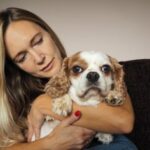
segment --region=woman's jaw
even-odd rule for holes
[[[51,70],[54,64],[55,58],[54,56],[40,71],[47,72]]]

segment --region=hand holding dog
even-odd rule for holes
[[[27,138],[28,142],[31,142],[33,134],[34,136],[35,134],[35,139],[39,139],[40,137],[40,130],[42,125],[44,121],[44,115],[40,110],[38,107],[39,106],[35,104],[37,103],[33,103],[30,111],[28,115],[27,121],[28,123],[28,131]]]
[[[91,130],[84,128],[72,125],[73,123],[77,121],[80,117],[79,115],[72,114],[71,116],[64,120],[55,128],[51,134],[45,137],[46,141],[46,145],[54,150],[61,150],[59,149],[68,150],[73,150],[71,149],[78,150],[83,149],[86,145],[90,143],[93,138],[95,134],[95,132]],[[61,149],[60,147],[61,145]]]
[[[44,140],[43,144],[48,150],[49,148],[49,147],[56,146],[54,147],[52,148],[55,150],[60,149],[59,145],[61,145],[61,149],[67,150],[72,149],[77,149],[75,150],[81,149],[85,146],[92,140],[94,135],[95,135],[95,131],[80,127],[72,125],[74,123],[80,118],[80,113],[75,114],[77,115],[73,114],[69,117],[65,119],[56,127],[54,131],[47,136],[43,138]],[[28,135],[28,141],[32,141],[31,140],[34,133],[37,140],[40,136],[40,130],[44,120],[46,112],[48,114],[50,114],[50,110],[46,110],[44,107],[44,111],[42,111],[42,107],[40,101],[39,103],[36,99],[32,105],[30,112],[28,116],[28,126],[29,130]],[[62,145],[64,146],[62,149]],[[57,144],[58,147],[56,147]]]

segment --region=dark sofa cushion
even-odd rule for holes
[[[137,146],[139,150],[150,150],[150,59],[143,59],[139,60],[135,60],[122,62],[119,62],[123,65],[125,73],[125,80],[129,94],[131,98],[135,114],[135,123],[133,131],[128,135],[127,135]]]

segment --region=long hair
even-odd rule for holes
[[[25,117],[27,116],[28,109],[30,105],[35,98],[36,97],[44,91],[40,90],[42,89],[44,85],[46,80],[35,77],[23,71],[16,65],[13,62],[7,55],[6,52],[7,51],[4,40],[4,36],[7,29],[10,23],[14,21],[23,20],[27,20],[33,22],[37,24],[50,34],[50,35],[52,39],[55,43],[59,50],[62,58],[66,58],[66,53],[64,48],[60,41],[56,35],[50,27],[40,18],[34,14],[26,10],[18,8],[8,8],[1,12],[0,13],[0,147],[7,146],[24,140],[23,136],[21,136],[22,130],[20,123],[21,125],[21,120]]]

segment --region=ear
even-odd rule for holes
[[[123,100],[124,100],[127,92],[126,90],[126,86],[124,80],[124,73],[123,66],[120,64],[119,63],[115,58],[109,56],[109,58],[113,68],[112,67],[113,71],[114,84],[114,88],[113,90],[116,94],[117,92],[118,97],[119,97]],[[121,103],[123,103],[122,101]]]
[[[119,77],[124,75],[124,73],[122,65],[120,64],[119,63],[116,59],[110,56],[109,57],[110,61],[112,65],[113,72],[115,73],[116,77],[116,78],[120,78]]]
[[[69,57],[65,57],[67,58],[64,58],[62,65],[61,71],[59,71],[63,74],[64,74],[68,75],[68,71],[69,67],[68,69],[69,63]]]
[[[70,83],[68,75],[68,64],[69,58],[65,58],[63,61],[62,67],[59,73],[58,73],[50,79],[48,83],[46,85],[44,91],[52,98],[57,98],[62,96],[68,92],[70,85]]]

